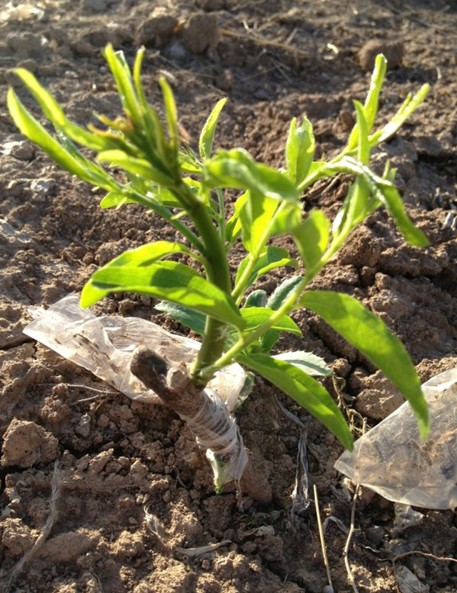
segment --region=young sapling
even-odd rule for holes
[[[272,383],[315,416],[348,448],[352,448],[352,435],[340,409],[317,377],[331,373],[322,360],[308,352],[287,352],[275,357],[271,352],[282,332],[302,335],[291,314],[303,307],[321,316],[337,332],[386,374],[405,396],[415,411],[422,436],[426,435],[428,426],[427,409],[414,366],[403,345],[384,323],[352,296],[331,291],[310,289],[310,283],[347,242],[354,230],[379,207],[385,208],[408,243],[419,247],[429,244],[425,235],[411,222],[395,184],[395,170],[387,166],[381,176],[370,167],[371,150],[395,134],[426,97],[428,85],[407,98],[386,126],[375,127],[379,98],[386,71],[386,58],[378,55],[365,103],[354,101],[356,122],[343,149],[331,159],[316,159],[313,126],[307,118],[292,120],[286,142],[284,168],[278,169],[256,161],[245,149],[213,150],[216,125],[226,100],[219,100],[203,127],[196,151],[181,141],[174,95],[163,77],[159,82],[163,98],[164,118],[148,103],[140,76],[144,50],[139,50],[131,70],[124,55],[109,46],[103,51],[118,91],[124,115],[114,120],[98,115],[102,129],[89,125],[86,129],[70,121],[54,97],[40,85],[32,73],[20,68],[15,71],[30,91],[56,132],[49,133],[26,108],[12,88],[8,94],[9,111],[21,132],[41,147],[59,166],[106,193],[101,208],[119,208],[132,203],[140,204],[165,220],[181,237],[181,241],[157,241],[126,251],[95,272],[82,290],[81,306],[89,307],[110,293],[133,292],[149,295],[161,302],[156,306],[201,335],[201,347],[190,368],[170,369],[164,360],[145,350],[135,353],[132,370],[168,404],[187,420],[203,445],[209,447],[217,489],[226,481],[241,479],[246,463],[241,437],[227,410],[204,388],[216,372],[235,361]],[[316,181],[342,174],[351,175],[352,183],[337,215],[331,221],[321,208],[308,209],[307,194]],[[288,266],[298,270],[269,295],[255,288],[256,282],[274,269]],[[289,235],[296,245],[297,257],[271,243],[275,237]],[[231,252],[241,244],[245,254],[233,278],[229,267]],[[229,216],[227,190],[239,192]],[[209,406],[205,413],[198,414],[202,407]],[[219,420],[208,427],[219,412]],[[231,464],[235,455],[240,463]]]

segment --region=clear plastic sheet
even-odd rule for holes
[[[454,509],[457,505],[457,367],[432,378],[422,386],[429,407],[430,419],[430,433],[426,441],[420,439],[416,420],[409,405],[405,403],[392,414],[358,440],[352,452],[345,451],[334,465],[336,469],[350,478],[353,482],[366,486],[392,501],[409,505],[431,509]]]
[[[95,316],[89,309],[80,309],[78,295],[72,294],[65,297],[46,310],[38,307],[30,308],[34,321],[24,328],[24,333],[42,343],[67,359],[85,368],[132,399],[149,403],[160,403],[159,397],[152,391],[145,389],[144,385],[130,372],[130,362],[133,351],[138,346],[146,346],[167,360],[170,366],[191,363],[194,359],[200,347],[199,342],[185,337],[169,333],[158,325],[140,318],[125,318],[118,316]],[[229,411],[233,409],[246,381],[246,374],[240,365],[233,364],[218,372],[207,387],[219,395]]]

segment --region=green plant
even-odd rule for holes
[[[409,96],[391,120],[378,130],[374,127],[379,98],[386,70],[386,59],[378,56],[365,103],[354,101],[356,123],[342,152],[330,160],[314,160],[315,142],[312,126],[305,116],[300,123],[292,119],[285,149],[285,168],[278,170],[256,161],[242,148],[212,151],[216,125],[226,99],[217,102],[199,137],[198,154],[181,142],[173,93],[164,78],[160,80],[165,116],[164,121],[146,99],[140,76],[143,52],[139,50],[131,72],[123,54],[108,46],[104,53],[112,72],[125,114],[114,121],[98,116],[105,129],[83,128],[70,121],[57,101],[41,86],[30,72],[20,68],[16,71],[56,130],[53,136],[27,111],[12,88],[8,95],[9,110],[18,128],[64,169],[107,193],[100,203],[103,209],[139,203],[162,217],[182,235],[182,242],[157,241],[125,252],[94,273],[82,291],[81,304],[86,308],[114,291],[144,293],[162,300],[161,308],[202,335],[202,346],[189,372],[192,385],[201,390],[217,370],[235,361],[268,380],[316,416],[348,449],[352,447],[352,435],[337,404],[313,374],[325,374],[324,364],[306,353],[293,353],[278,359],[269,354],[282,332],[302,333],[290,315],[302,306],[316,313],[376,365],[399,387],[417,414],[422,436],[427,433],[427,409],[415,369],[404,347],[382,321],[349,295],[309,289],[309,284],[347,241],[353,230],[378,207],[384,206],[405,238],[411,245],[426,246],[427,239],[408,217],[399,193],[394,184],[395,171],[387,166],[382,177],[370,169],[370,151],[393,135],[424,99],[429,89],[425,84],[415,96]],[[305,210],[307,191],[317,180],[349,173],[354,179],[337,216],[331,222],[322,209]],[[252,289],[258,279],[273,269],[285,266],[301,267],[302,273],[287,279],[269,298],[264,291]],[[271,245],[271,238],[287,234],[293,238],[300,258],[294,259],[285,249]],[[234,278],[230,274],[229,259],[232,248],[241,241],[246,253]],[[240,192],[229,217],[225,191],[229,188]],[[95,152],[96,160],[89,159],[76,145]],[[123,173],[123,179],[102,167],[102,163]],[[193,260],[194,266],[182,262],[178,256]]]

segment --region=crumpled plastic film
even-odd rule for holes
[[[24,333],[42,343],[67,359],[85,368],[132,399],[149,403],[160,403],[159,397],[152,391],[147,389],[130,371],[131,356],[137,346],[146,346],[167,360],[170,366],[191,363],[194,359],[200,347],[200,343],[187,337],[171,334],[158,325],[140,318],[113,316],[95,316],[89,309],[80,309],[78,295],[72,294],[65,297],[46,310],[38,307],[32,307],[30,311],[35,320],[23,329]],[[232,364],[219,371],[207,386],[220,396],[229,410],[233,409],[246,381],[246,373],[240,365]]]
[[[409,505],[431,509],[454,509],[457,505],[457,367],[437,375],[421,386],[429,407],[430,421],[430,433],[425,441],[420,438],[416,420],[408,403],[404,404],[374,428],[369,431],[356,442],[352,452],[347,451],[342,454],[335,464],[336,469],[350,478],[353,482],[366,486],[392,501]]]
[[[241,480],[248,458],[238,426],[234,417],[227,413],[226,406],[219,395],[207,387],[205,391],[208,397],[205,401],[205,405],[193,417],[187,416],[182,416],[197,439],[198,444],[204,449],[213,469],[215,488],[220,489],[222,485],[233,480]]]

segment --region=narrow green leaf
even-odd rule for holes
[[[428,246],[430,243],[426,235],[421,230],[416,227],[409,217],[404,206],[404,204],[399,192],[395,186],[391,185],[392,186],[382,186],[379,188],[382,195],[384,204],[394,220],[398,228],[408,243],[414,246],[423,247]]]
[[[292,230],[292,234],[304,263],[307,270],[313,269],[316,264],[318,264],[328,245],[330,236],[330,222],[322,210],[312,210],[306,218],[300,225]]]
[[[357,127],[358,133],[357,156],[358,161],[366,165],[370,164],[369,163],[370,155],[370,149],[368,135],[368,124],[366,120],[363,107],[358,101],[354,101],[354,106],[356,111]]]
[[[141,267],[150,265],[163,258],[173,254],[183,253],[199,260],[199,257],[194,254],[188,247],[180,243],[167,241],[164,240],[146,244],[134,249],[127,250],[109,262],[104,268],[112,267],[135,266]]]
[[[77,159],[72,155],[52,136],[48,133],[45,129],[26,109],[15,93],[13,89],[9,89],[7,99],[9,110],[14,122],[24,136],[42,148],[60,167],[81,179],[90,183],[108,190],[116,190],[119,186],[112,177],[101,168],[96,166],[88,167],[84,161],[83,157]]]
[[[318,382],[296,366],[285,361],[276,359],[264,354],[252,354],[239,356],[237,361],[251,369],[272,383],[291,397],[312,414],[334,434],[346,448],[353,449],[353,440],[350,431],[340,410],[326,389]]]
[[[67,119],[61,106],[49,92],[40,85],[33,73],[23,68],[16,68],[13,71],[22,81],[33,95],[47,119],[59,127],[63,127],[66,123]]]
[[[105,49],[103,53],[111,71],[116,84],[121,101],[124,109],[137,127],[141,129],[143,120],[139,103],[134,87],[131,73],[124,56],[123,52],[116,52],[110,43]]]
[[[304,277],[302,276],[293,276],[285,279],[274,291],[271,295],[267,302],[266,306],[271,309],[278,310],[280,307],[286,300],[299,284],[303,281]]]
[[[155,309],[165,313],[170,317],[176,320],[176,321],[189,328],[200,335],[204,335],[205,328],[206,316],[203,314],[184,306],[174,303],[166,301],[161,301],[155,305]]]
[[[299,368],[311,376],[332,376],[332,370],[330,369],[322,358],[310,352],[300,351],[291,351],[272,356],[276,359],[285,361]]]
[[[315,141],[312,124],[305,116],[301,125],[297,128],[297,122],[296,117],[292,119],[286,144],[286,163],[288,175],[296,184],[300,184],[306,177],[309,171],[313,159],[315,147]]]
[[[243,330],[244,322],[236,305],[230,297],[221,290],[200,276],[195,270],[181,263],[170,261],[163,261],[147,266],[140,267],[132,265],[118,267],[106,266],[95,272],[91,279],[84,287],[81,297],[81,307],[89,307],[108,294],[116,292],[132,292],[149,295],[159,299],[171,301],[185,306]]]
[[[199,138],[199,153],[202,159],[208,159],[211,157],[215,132],[217,123],[221,112],[227,100],[228,99],[224,98],[218,101],[205,123]]]
[[[373,147],[383,142],[394,135],[398,130],[422,103],[430,90],[430,84],[424,84],[415,95],[409,94],[400,108],[394,117],[390,119],[388,123],[380,130],[370,135],[370,145]]]
[[[271,309],[264,307],[249,307],[240,309],[241,315],[245,322],[245,326],[243,332],[248,333],[256,328],[269,319],[273,313]],[[296,323],[289,316],[285,315],[273,325],[271,329],[273,330],[289,332],[301,336],[302,332]]]
[[[387,69],[387,60],[383,55],[379,54],[376,58],[373,73],[371,77],[369,90],[363,108],[363,113],[366,123],[367,133],[371,132],[374,125],[378,110],[379,98]],[[350,150],[354,149],[359,143],[359,125],[356,124],[350,135],[347,144],[347,148]]]
[[[163,171],[155,167],[148,160],[133,157],[120,150],[110,150],[101,152],[97,158],[98,161],[107,163],[112,166],[117,166],[134,175],[154,181],[165,186],[171,186],[175,185],[174,180]]]
[[[301,299],[300,304],[318,314],[351,344],[382,370],[385,374],[401,391],[409,401],[418,418],[419,427],[422,436],[427,435],[428,425],[428,411],[420,386],[420,382],[410,358],[404,346],[379,318],[365,308],[361,303],[351,296],[330,291],[307,291]]]
[[[237,198],[234,207],[234,213],[227,222],[225,228],[225,239],[229,244],[233,244],[240,234],[241,234],[242,228],[240,215],[245,206],[245,204],[248,198],[249,192],[245,192]]]
[[[363,108],[368,130],[369,132],[373,128],[378,110],[380,92],[381,92],[387,69],[387,60],[381,53],[376,56],[374,68],[371,78],[369,90]]]
[[[176,104],[172,90],[170,86],[164,77],[160,77],[159,82],[162,92],[164,103],[165,111],[168,127],[168,136],[169,144],[173,152],[178,152],[179,146],[179,141],[178,118]]]

